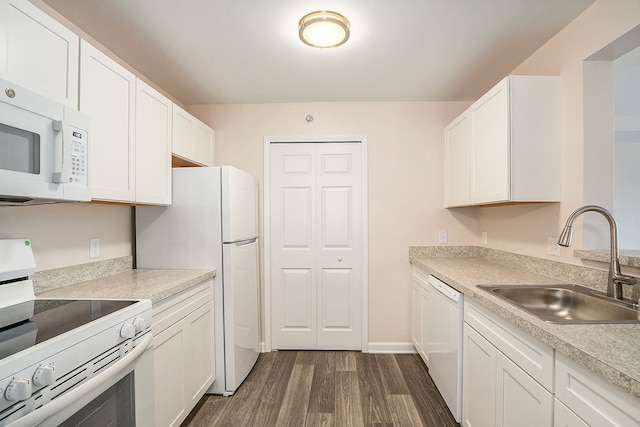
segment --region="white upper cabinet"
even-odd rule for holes
[[[471,118],[469,114],[465,114],[460,116],[445,128],[445,206],[449,207],[470,205],[470,167],[471,145]]]
[[[508,201],[510,196],[510,122],[509,99],[509,78],[501,82],[471,107],[470,118],[473,127],[471,199],[472,203],[482,203],[496,201]]]
[[[551,76],[508,76],[483,96],[446,128],[446,178],[445,203],[446,207],[503,203],[554,202],[560,200],[560,91],[559,78]]]
[[[0,0],[0,77],[76,109],[78,108],[78,79],[79,37],[38,8],[26,0]]]
[[[172,102],[150,86],[138,79],[136,85],[136,133],[135,138],[136,154],[135,174],[136,192],[135,199],[137,203],[160,204],[167,205],[171,204],[171,149],[172,127]]]
[[[214,131],[199,120],[183,109],[174,104],[173,107],[173,134],[172,151],[174,156],[189,163],[206,166],[212,166],[214,163]]]
[[[195,128],[193,144],[193,157],[196,162],[201,163],[208,166],[212,166],[214,162],[214,131],[199,120],[196,119],[195,124]]]
[[[90,163],[91,167],[92,199],[121,202],[135,202],[135,176],[136,156],[135,147],[135,118],[136,76],[82,39],[81,46],[80,73],[80,110],[91,116],[91,130]]]
[[[189,159],[192,157],[192,145],[194,137],[195,128],[193,118],[188,112],[174,104],[173,107],[173,126],[172,149],[173,156],[178,156],[182,158]]]

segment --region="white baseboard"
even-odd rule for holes
[[[376,343],[368,343],[368,348],[361,351],[364,353],[377,353],[400,354],[416,354],[417,352],[412,342],[378,342]],[[266,346],[264,342],[260,342],[260,352],[263,353],[273,351],[271,350],[266,350]]]
[[[413,354],[417,353],[412,342],[370,342],[368,345],[368,353],[376,353]]]

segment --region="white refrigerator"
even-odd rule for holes
[[[244,380],[254,365],[259,355],[259,303],[257,181],[252,175],[231,166],[213,167],[174,168],[172,178],[172,205],[167,207],[136,207],[136,268],[201,269],[216,269],[217,273],[214,279],[214,325],[216,378],[208,393],[227,395],[232,395]]]

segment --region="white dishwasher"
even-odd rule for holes
[[[463,294],[457,291],[435,277],[430,275],[427,280],[431,284],[428,317],[428,337],[429,373],[457,422],[461,422],[462,396],[462,343],[463,321]]]

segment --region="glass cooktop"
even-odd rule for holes
[[[93,321],[136,303],[138,301],[108,300],[78,300],[36,299],[0,309],[0,359],[7,357]]]

